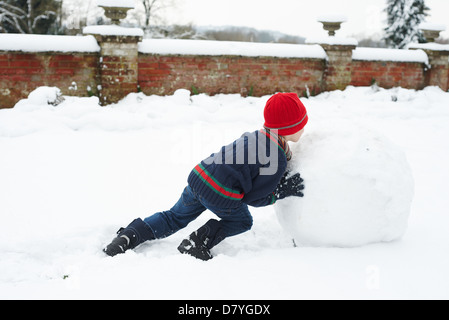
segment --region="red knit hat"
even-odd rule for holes
[[[267,102],[264,112],[265,123],[264,125],[265,129],[278,130],[278,134],[283,136],[295,134],[304,128],[308,121],[308,117],[306,109],[296,93],[278,93],[270,98]]]

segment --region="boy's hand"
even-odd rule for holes
[[[305,188],[303,182],[304,180],[301,178],[299,173],[296,174],[288,178],[289,172],[286,172],[281,179],[279,184],[274,192],[274,194],[277,200],[283,199],[287,197],[292,196],[303,197],[304,195],[302,191]]]

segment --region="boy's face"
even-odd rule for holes
[[[292,135],[284,136],[284,138],[288,141],[294,142],[295,143],[299,141],[301,137],[304,132],[304,129],[303,129],[298,132]]]

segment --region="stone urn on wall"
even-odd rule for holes
[[[328,35],[331,36],[335,36],[336,32],[336,31],[340,29],[342,23],[347,21],[347,20],[346,16],[333,14],[334,15],[325,15],[318,17],[317,21],[323,24],[323,26],[324,30],[328,31]]]
[[[419,28],[423,33],[424,37],[425,37],[427,42],[435,42],[435,40],[439,37],[441,32],[446,30],[446,26],[437,24],[429,23],[424,23],[420,24]]]
[[[105,16],[111,20],[112,24],[119,25],[121,19],[126,19],[127,13],[130,9],[134,9],[134,4],[132,0],[97,0],[97,5],[105,10]]]

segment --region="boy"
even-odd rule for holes
[[[303,197],[303,181],[298,173],[290,177],[286,171],[287,163],[292,155],[287,141],[298,142],[308,121],[307,111],[295,93],[279,93],[268,99],[264,112],[265,124],[262,130],[246,134],[203,161],[194,168],[188,178],[188,185],[174,207],[168,211],[157,213],[143,220],[137,218],[126,228],[118,230],[118,236],[103,251],[111,257],[122,253],[129,249],[133,249],[143,242],[167,237],[185,227],[207,209],[212,212],[222,220],[212,219],[192,234],[179,245],[178,250],[183,253],[205,261],[212,258],[210,250],[226,238],[240,234],[251,229],[253,221],[247,206],[261,207],[273,204],[278,200],[291,196]]]

